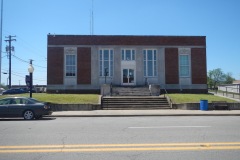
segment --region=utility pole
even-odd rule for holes
[[[14,49],[11,45],[12,40],[13,41],[16,41],[16,39],[12,39],[13,37],[17,37],[15,36],[8,35],[10,36],[4,38],[9,38],[6,40],[5,41],[9,43],[9,46],[6,46],[6,52],[8,52],[9,56],[9,90],[11,87],[11,52],[15,50]]]
[[[0,74],[2,71],[2,34],[3,20],[3,0],[1,0],[1,24],[0,28],[1,26],[0,33]],[[1,73],[0,75],[0,85],[2,81],[1,82],[2,78]]]

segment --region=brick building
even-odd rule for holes
[[[47,64],[47,92],[52,93],[84,93],[95,92],[99,93],[102,84],[107,83],[119,86],[143,86],[149,84],[156,84],[160,85],[161,89],[165,89],[169,92],[182,92],[207,93],[206,46],[206,36],[119,36],[81,35],[48,35]]]

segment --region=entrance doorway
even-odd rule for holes
[[[134,69],[123,69],[122,72],[122,81],[123,85],[134,85],[135,83],[135,74]]]

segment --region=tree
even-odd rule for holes
[[[221,83],[222,82],[224,82],[225,78],[225,73],[224,75],[223,71],[219,68],[211,70],[208,72],[208,84],[210,87],[211,88],[213,87],[215,89],[217,85]]]
[[[232,77],[232,73],[228,72],[229,73],[225,74],[225,79],[224,84],[232,84],[235,79]]]
[[[208,72],[207,81],[207,85],[208,83],[209,88],[213,88],[213,86],[212,73],[210,72]]]
[[[0,88],[8,89],[7,88],[7,86],[3,84],[0,84]]]

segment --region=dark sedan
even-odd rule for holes
[[[9,89],[2,92],[2,95],[13,94],[20,94],[25,93],[27,92],[22,89],[17,89],[19,88],[15,89]]]
[[[50,115],[52,114],[51,107],[45,104],[29,98],[23,97],[10,97],[8,98],[0,99],[0,117],[22,117],[27,120],[38,119],[42,117],[44,115]]]

